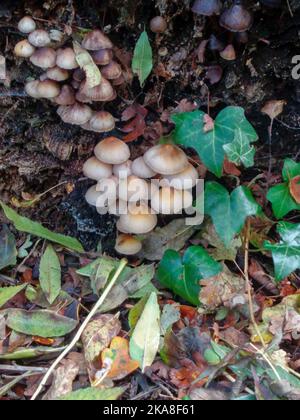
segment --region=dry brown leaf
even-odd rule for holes
[[[262,113],[266,114],[271,118],[269,119],[273,120],[283,112],[283,109],[287,102],[284,100],[270,100],[272,101],[268,101],[261,110]]]
[[[299,204],[300,204],[300,176],[298,176],[294,178],[290,181],[289,189],[290,187],[290,192],[295,201]]]
[[[52,384],[50,388],[43,398],[43,400],[56,400],[59,398],[72,392],[73,387],[73,383],[79,372],[79,365],[75,361],[68,359],[64,359],[61,364],[55,371],[53,375],[53,379]]]

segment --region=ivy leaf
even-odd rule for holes
[[[238,165],[243,164],[247,168],[252,167],[254,164],[255,151],[255,147],[250,143],[249,138],[243,130],[239,126],[239,128],[235,130],[235,134],[234,141],[231,143],[224,145],[224,149],[229,160],[230,161]]]
[[[222,266],[211,257],[204,248],[197,246],[192,246],[188,248],[183,257],[177,252],[173,250],[166,251],[162,260],[159,265],[157,273],[159,282],[164,286],[172,290],[176,294],[196,306],[199,305],[199,296],[200,288],[199,281],[204,278],[215,276],[222,271]]]
[[[284,165],[282,174],[285,182],[281,184],[275,186],[269,189],[267,196],[268,200],[272,203],[272,207],[274,214],[277,219],[280,219],[287,215],[290,212],[294,210],[300,210],[300,205],[296,202],[291,193],[290,186],[290,182],[295,178],[300,175],[300,164],[295,162],[290,159],[286,159]]]
[[[137,43],[135,48],[134,55],[132,63],[132,69],[134,73],[138,75],[141,86],[143,86],[146,80],[150,74],[152,70],[153,66],[153,55],[151,46],[148,35],[145,30],[141,35]]]
[[[207,182],[205,190],[205,214],[209,215],[212,218],[216,231],[226,246],[229,246],[234,237],[241,232],[247,217],[259,214],[260,207],[254,198],[251,192],[248,188],[242,186],[237,188],[230,194],[223,186],[216,182]]]
[[[208,169],[218,177],[222,176],[223,167],[225,156],[224,146],[229,144],[234,141],[236,129],[239,128],[243,133],[244,138],[251,142],[257,139],[257,134],[251,125],[247,120],[243,109],[239,107],[234,107],[230,106],[222,110],[218,115],[211,130],[207,131],[206,126],[207,114],[199,110],[191,112],[175,114],[172,119],[176,126],[173,136],[175,142],[185,147],[190,147],[196,150],[201,159]]]
[[[0,270],[1,270],[6,267],[15,265],[17,261],[17,254],[16,243],[14,235],[10,232],[9,228],[5,225],[3,225],[1,230],[0,231]]]
[[[300,268],[300,224],[294,224],[286,222],[281,222],[278,226],[277,230],[281,238],[280,242],[276,244],[269,242],[265,242],[264,247],[266,250],[271,251],[275,267],[275,277],[278,282],[282,280],[295,271]]]
[[[56,299],[59,295],[61,290],[61,268],[59,259],[52,245],[48,245],[45,252],[41,258],[40,267],[40,284],[43,291],[49,303],[52,304]]]

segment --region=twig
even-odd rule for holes
[[[24,366],[16,365],[0,365],[0,370],[1,372],[18,373],[28,373],[28,371],[32,372],[33,373],[37,373],[43,374],[47,372],[47,368],[39,367]]]
[[[271,368],[275,375],[278,380],[281,381],[281,378],[279,374],[271,361],[264,351],[263,351],[259,349],[254,345],[251,343],[249,344],[255,349],[258,354],[260,354],[267,363]]]
[[[72,341],[56,360],[54,362],[50,367],[48,371],[45,376],[44,376],[31,400],[35,400],[42,391],[44,386],[47,382],[56,368],[59,364],[69,353],[77,343],[80,339],[82,334],[93,317],[99,309],[104,302],[113,287],[126,266],[128,262],[126,259],[122,259],[117,270],[109,284],[95,305],[92,310],[82,324]]]
[[[294,15],[291,7],[289,0],[285,0],[287,1],[287,5],[291,16],[293,19]]]
[[[7,384],[0,388],[0,397],[3,397],[8,391],[22,380],[27,377],[31,376],[34,374],[30,371],[28,371],[14,379]]]

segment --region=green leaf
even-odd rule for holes
[[[162,260],[159,265],[157,273],[158,279],[162,285],[172,290],[176,294],[196,306],[199,305],[200,280],[206,278],[214,276],[218,274],[222,271],[222,266],[211,257],[204,248],[197,246],[191,246],[185,253],[183,257],[177,252],[173,250],[166,251]]]
[[[15,237],[14,236],[10,231],[6,225],[3,225],[2,229],[0,232],[0,270],[1,270],[6,267],[15,265],[17,261],[17,253]]]
[[[61,290],[61,268],[59,259],[52,245],[48,245],[45,252],[42,257],[40,263],[40,284],[43,291],[49,303],[52,304],[56,299],[59,295]]]
[[[230,106],[221,111],[214,122],[214,128],[209,131],[205,131],[205,120],[206,114],[201,111],[196,111],[176,114],[171,117],[176,126],[175,130],[173,133],[173,138],[176,143],[186,147],[190,147],[196,150],[201,159],[208,169],[218,177],[222,176],[223,165],[225,157],[225,153],[224,146],[229,144],[234,141],[235,134],[235,130],[239,128],[242,132],[245,139],[249,141],[254,141],[258,138],[256,132],[246,118],[243,109],[239,107],[234,107]]]
[[[132,62],[132,69],[134,73],[138,75],[141,86],[143,86],[146,80],[150,74],[152,70],[153,66],[153,58],[152,49],[149,40],[148,35],[145,30],[141,35],[136,45]]]
[[[290,212],[294,210],[300,210],[300,205],[295,201],[290,192],[290,186],[289,184],[292,179],[300,175],[300,164],[297,163],[290,159],[286,159],[284,165],[283,171],[282,173],[285,183],[280,184],[273,187],[269,189],[267,196],[268,199],[272,204],[273,213],[277,219],[280,219],[287,215]]]
[[[21,216],[11,208],[6,205],[0,201],[0,204],[6,216],[14,225],[17,230],[31,234],[61,245],[69,249],[79,252],[85,252],[82,246],[78,240],[74,238],[60,234],[54,233],[47,229],[43,227],[40,223],[32,221],[25,217]]]
[[[27,284],[22,284],[24,285],[8,287],[0,288],[0,308],[3,306],[10,300],[20,292],[26,288]]]
[[[111,388],[107,389],[100,389],[91,387],[84,389],[78,390],[59,398],[59,400],[72,401],[99,401],[112,400],[116,400],[124,393],[125,389],[120,387]]]
[[[151,366],[155,358],[159,348],[160,340],[160,310],[157,299],[157,295],[152,292],[139,319],[130,340],[130,355],[132,359],[138,361],[143,372],[145,371],[145,368]]]
[[[62,337],[73,331],[77,325],[77,321],[57,314],[54,312],[43,310],[28,311],[19,309],[8,309],[2,312],[7,316],[7,326],[17,332],[31,336],[37,336],[45,338],[58,337]]]
[[[237,188],[230,194],[223,186],[216,182],[207,182],[205,190],[205,213],[212,218],[216,231],[226,246],[229,246],[235,235],[240,233],[248,216],[258,215],[260,207],[254,198],[251,192],[248,188],[242,186]]]
[[[278,282],[284,279],[289,275],[295,271],[300,268],[300,224],[294,224],[285,222],[281,222],[278,226],[277,230],[282,240],[278,243],[265,242],[264,247],[266,250],[271,251],[275,267],[275,277]]]
[[[229,160],[234,163],[238,165],[243,164],[247,168],[252,167],[254,164],[255,151],[256,151],[254,146],[250,144],[250,142],[248,138],[240,127],[235,130],[235,134],[234,141],[231,143],[224,145],[224,149]]]

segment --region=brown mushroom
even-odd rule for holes
[[[129,160],[130,156],[130,150],[127,144],[121,140],[115,137],[108,137],[100,142],[94,149],[95,156],[101,161],[110,164],[114,165],[121,164]]]
[[[87,130],[90,131],[101,133],[109,132],[113,130],[115,127],[115,120],[113,116],[109,112],[103,111],[99,111],[101,112],[94,112],[91,118],[82,128]]]
[[[35,47],[32,46],[28,41],[29,40],[22,40],[16,44],[14,50],[14,54],[18,57],[24,58],[28,58],[32,56],[33,55],[35,51]]]
[[[45,47],[44,48],[40,48],[36,50],[32,56],[31,55],[30,60],[35,66],[46,69],[54,67],[56,63],[56,52],[54,49]]]
[[[74,105],[76,101],[75,97],[75,93],[72,87],[68,85],[63,85],[65,86],[62,86],[60,94],[55,98],[53,100],[55,103],[61,106],[65,106]]]
[[[113,51],[110,49],[102,49],[92,53],[92,57],[94,61],[97,65],[108,65],[112,59],[113,57]]]
[[[88,106],[77,102],[73,105],[69,106],[60,106],[57,111],[58,114],[65,123],[67,123],[75,125],[82,125],[89,121],[92,115],[92,109]]]
[[[110,80],[115,80],[122,76],[122,70],[120,66],[117,62],[113,61],[112,60],[109,64],[103,67],[102,66],[101,72],[102,76],[107,79]]]
[[[82,47],[88,50],[95,51],[101,50],[104,49],[112,49],[113,45],[109,38],[101,31],[97,29],[86,34],[82,42]]]
[[[188,159],[186,155],[179,147],[169,144],[162,145],[158,145],[153,147],[146,152],[144,156],[144,160],[147,166],[148,166],[156,173],[164,175],[173,175],[183,171],[187,168],[189,164]]]
[[[50,36],[47,31],[46,31],[42,29],[38,29],[32,32],[31,32],[28,38],[28,41],[35,47],[40,48],[48,46],[51,42]]]
[[[58,49],[57,54],[56,65],[61,68],[67,70],[73,70],[78,68],[79,66],[76,60],[75,51],[71,48],[67,48],[63,49]]]

